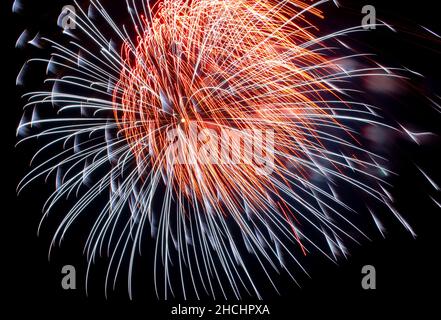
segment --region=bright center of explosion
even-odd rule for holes
[[[305,150],[317,143],[313,127],[302,114],[325,114],[324,110],[314,101],[326,101],[322,96],[329,91],[322,81],[314,80],[325,75],[327,68],[334,67],[323,57],[298,45],[316,40],[308,30],[309,23],[298,13],[308,6],[299,0],[276,11],[270,2],[207,0],[190,1],[164,1],[153,9],[154,14],[151,19],[143,18],[144,26],[137,39],[136,52],[128,42],[122,48],[122,59],[127,67],[121,70],[119,83],[114,91],[115,116],[135,156],[139,169],[147,174],[153,170],[160,172],[165,183],[172,183],[175,190],[187,194],[188,198],[201,200],[207,210],[219,201],[231,206],[237,206],[237,197],[246,199],[253,206],[265,206],[261,195],[269,190],[276,191],[282,185],[290,186],[283,178],[285,172],[295,167],[299,175],[305,174],[295,159],[303,156]],[[264,172],[256,170],[256,166],[265,167]],[[319,11],[312,9],[313,14],[320,15]],[[230,159],[240,159],[234,163]]]

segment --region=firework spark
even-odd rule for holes
[[[403,70],[383,67],[362,54],[335,55],[336,45],[345,52],[350,49],[338,38],[363,29],[355,27],[320,36],[314,21],[324,18],[320,7],[329,0],[316,1],[312,4],[301,1],[197,0],[163,0],[150,7],[149,1],[126,1],[134,28],[119,27],[99,1],[91,1],[87,11],[77,4],[77,30],[64,32],[74,39],[67,46],[41,37],[27,42],[33,44],[48,43],[53,51],[51,59],[30,59],[16,81],[22,83],[22,74],[31,61],[46,62],[52,90],[26,93],[25,113],[18,129],[23,141],[38,137],[50,140],[36,154],[34,159],[60,145],[64,150],[42,161],[20,182],[19,191],[39,177],[56,176],[56,189],[44,206],[44,219],[65,196],[76,195],[77,201],[60,223],[51,244],[61,241],[73,222],[108,191],[108,198],[95,218],[85,249],[89,261],[104,251],[110,256],[110,262],[106,281],[115,283],[122,263],[128,256],[130,280],[135,257],[148,233],[156,240],[155,281],[157,295],[167,298],[179,288],[185,298],[192,292],[199,298],[203,292],[215,298],[218,294],[240,298],[243,292],[262,298],[260,288],[256,285],[250,260],[262,270],[276,291],[274,276],[282,269],[296,282],[295,267],[304,272],[300,259],[312,252],[320,252],[333,261],[348,254],[345,243],[368,237],[357,224],[356,209],[340,195],[340,190],[350,188],[351,197],[367,202],[372,223],[384,234],[381,218],[372,208],[385,206],[413,236],[412,228],[391,204],[386,178],[390,173],[383,157],[370,151],[360,137],[360,125],[400,130],[382,121],[379,109],[351,98],[351,81],[358,77],[400,78]],[[347,69],[344,62],[356,59],[371,65]],[[45,117],[38,111],[52,105],[56,113]],[[226,161],[218,151],[221,146],[228,146]],[[20,47],[30,37],[27,31],[18,40]],[[95,20],[106,22],[105,32]],[[180,281],[174,283],[171,273],[179,275]],[[235,157],[249,161],[230,162]],[[113,32],[113,41],[108,36],[109,30]]]

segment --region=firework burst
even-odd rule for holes
[[[52,246],[62,239],[74,221],[107,192],[108,198],[95,218],[85,248],[90,264],[96,255],[106,252],[110,259],[106,281],[115,283],[122,263],[128,256],[130,280],[135,257],[148,233],[156,241],[155,280],[157,295],[167,298],[179,289],[185,298],[191,293],[240,297],[244,291],[261,299],[261,293],[253,278],[253,270],[257,265],[277,291],[274,276],[282,269],[297,283],[294,269],[306,273],[300,261],[311,252],[319,252],[332,260],[347,255],[346,243],[367,237],[358,224],[355,208],[338,193],[340,189],[350,189],[351,197],[369,205],[368,216],[383,235],[384,227],[372,208],[385,207],[414,235],[410,226],[392,206],[385,187],[390,172],[383,164],[386,159],[368,150],[360,136],[361,125],[398,130],[383,121],[377,108],[351,98],[353,78],[369,76],[400,77],[401,70],[380,66],[362,54],[335,55],[335,44],[347,51],[340,37],[363,29],[356,27],[321,36],[313,21],[324,18],[319,7],[327,2],[223,0],[162,0],[151,6],[148,1],[127,1],[133,28],[119,27],[99,1],[91,1],[87,11],[77,4],[76,31],[64,30],[73,40],[66,46],[46,38],[31,39],[32,44],[48,43],[54,51],[50,59],[29,60],[18,77],[18,85],[30,61],[46,62],[52,90],[27,93],[24,117],[17,130],[23,141],[37,137],[50,139],[36,154],[35,158],[60,145],[63,149],[34,167],[19,185],[19,191],[39,177],[55,176],[56,189],[45,204],[44,219],[65,196],[76,195],[76,203],[64,216],[54,236]],[[347,70],[343,62],[349,59],[363,60],[368,66]],[[39,111],[50,106],[57,112],[44,118]],[[106,23],[106,31],[96,21],[100,19]],[[172,273],[178,274],[180,280],[174,284]],[[24,33],[18,42],[26,41],[28,34]],[[109,29],[113,34],[113,41],[108,37]]]

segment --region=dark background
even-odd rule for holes
[[[348,260],[341,260],[338,266],[322,257],[310,257],[307,267],[313,279],[303,279],[301,289],[282,277],[280,296],[269,293],[263,303],[269,304],[273,319],[293,319],[301,315],[352,315],[355,319],[360,314],[382,315],[385,311],[393,315],[404,314],[411,310],[439,314],[440,266],[440,245],[439,234],[441,211],[430,199],[429,194],[441,203],[441,198],[419,174],[413,163],[421,164],[436,182],[441,182],[441,138],[435,138],[420,147],[404,139],[390,146],[394,169],[399,174],[392,192],[396,200],[396,206],[412,225],[418,236],[415,240],[396,222],[387,225],[387,236],[384,240],[379,234],[352,250]],[[10,98],[4,107],[12,113],[7,117],[8,133],[7,145],[12,149],[13,155],[5,160],[13,162],[4,169],[14,171],[14,178],[8,184],[7,198],[13,202],[3,212],[8,221],[1,224],[5,235],[4,246],[8,252],[2,263],[11,269],[4,274],[10,289],[3,289],[16,313],[30,312],[36,316],[61,317],[78,313],[85,314],[95,311],[102,317],[113,314],[114,310],[122,311],[126,318],[141,310],[137,317],[148,318],[155,312],[159,319],[173,318],[168,314],[171,307],[182,301],[159,302],[154,294],[149,254],[138,261],[135,291],[135,301],[129,300],[123,275],[114,292],[104,299],[104,262],[99,262],[93,272],[88,298],[84,290],[84,274],[86,263],[81,253],[87,230],[84,224],[80,224],[71,232],[61,248],[56,250],[50,262],[46,259],[54,225],[45,226],[38,238],[36,233],[41,214],[41,208],[51,189],[52,185],[34,184],[16,198],[14,188],[27,170],[32,150],[26,146],[15,148],[15,126],[20,120],[23,89],[15,89],[14,84],[16,75],[27,58],[45,53],[14,50],[15,41],[24,28],[51,33],[56,29],[56,18],[65,1],[26,1],[25,15],[11,15],[12,2],[8,1],[1,10],[5,14],[3,32],[7,40],[2,46],[12,55],[4,63],[12,69],[3,93]],[[405,65],[425,75],[413,84],[421,89],[419,93],[408,92],[398,98],[370,97],[378,104],[386,104],[403,118],[409,117],[423,128],[441,135],[441,115],[432,109],[422,96],[441,92],[440,41],[417,26],[421,24],[441,34],[441,13],[436,6],[437,1],[370,1],[339,1],[346,6],[338,11],[331,5],[322,6],[328,18],[322,28],[333,30],[342,26],[352,26],[360,23],[362,6],[366,4],[376,5],[378,18],[394,23],[401,32],[395,33],[378,30],[356,37],[362,47],[376,53],[385,65]],[[74,265],[77,270],[77,291],[66,291],[61,288],[61,267],[67,264]],[[361,288],[361,267],[367,264],[374,265],[377,271],[377,290],[365,291]],[[207,298],[203,305],[214,305]],[[198,305],[189,301],[187,305]]]

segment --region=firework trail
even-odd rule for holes
[[[85,248],[90,267],[95,256],[106,253],[110,259],[106,282],[115,285],[122,263],[129,261],[129,291],[131,296],[133,266],[144,239],[150,235],[155,241],[155,289],[158,296],[182,295],[240,297],[245,293],[262,298],[261,292],[252,274],[257,265],[277,291],[274,276],[282,270],[297,283],[294,269],[306,273],[300,261],[311,252],[319,252],[332,260],[347,255],[346,243],[368,238],[357,222],[356,209],[338,193],[341,188],[350,189],[351,196],[367,204],[371,221],[383,235],[385,228],[373,208],[386,207],[413,236],[415,232],[393,206],[385,187],[390,173],[383,157],[369,150],[360,137],[361,124],[403,131],[384,122],[379,109],[351,98],[353,78],[370,76],[403,77],[403,70],[383,67],[370,59],[369,55],[354,53],[338,56],[334,53],[337,48],[349,50],[338,38],[363,29],[356,27],[321,36],[313,21],[324,18],[320,7],[327,2],[223,0],[164,0],[151,4],[147,1],[127,1],[132,27],[118,26],[99,1],[91,1],[87,11],[76,2],[76,30],[63,30],[72,41],[63,44],[38,36],[32,39],[24,32],[16,44],[51,45],[51,59],[32,59],[25,64],[16,82],[20,85],[30,62],[46,62],[50,90],[27,93],[23,118],[17,130],[22,142],[36,138],[47,141],[32,159],[39,161],[19,185],[19,191],[38,178],[56,177],[56,188],[45,204],[43,221],[65,197],[76,197],[75,204],[64,216],[55,234],[51,247],[61,241],[76,219],[87,213],[96,215]],[[357,59],[369,66],[349,70],[342,65],[348,59]],[[97,214],[89,212],[106,192],[108,196]],[[217,152],[220,145],[227,146],[227,152]],[[61,146],[61,151],[40,159]],[[97,20],[106,22],[105,28]]]

